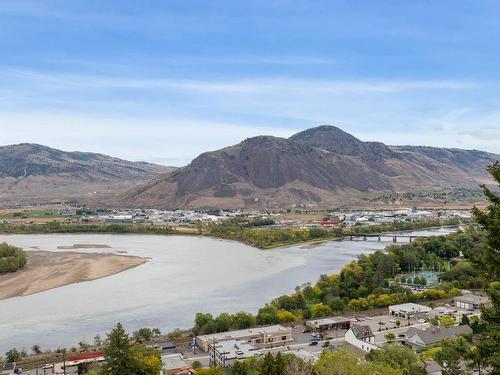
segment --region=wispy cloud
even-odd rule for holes
[[[51,74],[42,72],[3,68],[2,75],[46,85],[52,88],[74,88],[118,89],[122,88],[148,90],[176,90],[206,92],[235,93],[251,93],[277,91],[301,91],[305,90],[328,93],[393,93],[416,90],[469,90],[479,87],[478,83],[470,81],[456,80],[372,80],[368,79],[360,80],[330,80],[283,78],[252,78],[228,80],[201,80],[167,79],[161,77],[148,79],[106,75]]]

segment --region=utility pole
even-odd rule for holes
[[[63,367],[64,375],[67,375],[66,370],[66,361],[65,363],[66,357],[66,349],[63,349]]]

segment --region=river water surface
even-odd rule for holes
[[[93,338],[98,332],[102,336],[118,322],[122,322],[129,332],[141,327],[161,328],[162,333],[178,328],[188,328],[192,326],[195,313],[201,311],[216,314],[223,311],[232,312],[245,311],[254,313],[272,298],[293,292],[295,286],[317,281],[320,274],[330,274],[339,271],[345,265],[359,256],[384,248],[388,243],[367,241],[330,241],[313,244],[304,244],[264,251],[236,242],[196,236],[115,234],[30,234],[26,235],[0,235],[0,240],[23,248],[28,251],[35,247],[40,250],[59,251],[58,246],[70,246],[76,244],[105,244],[111,247],[103,249],[78,249],[79,252],[123,253],[151,258],[147,263],[121,273],[92,281],[64,286],[32,295],[12,298],[0,301],[0,354],[13,347],[29,347],[38,343],[43,349],[75,346],[80,341],[93,342]],[[438,230],[410,232],[406,234],[419,235],[447,234],[455,229],[443,228]]]

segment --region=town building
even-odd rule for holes
[[[378,349],[378,346],[375,345],[375,336],[371,329],[368,325],[359,325],[353,324],[350,328],[345,334],[345,341],[350,344],[366,352],[368,352],[374,349]]]
[[[78,370],[79,365],[84,364],[91,365],[94,363],[102,362],[105,360],[103,352],[91,352],[89,353],[76,354],[68,357],[67,361],[54,364],[54,374],[59,375],[65,374],[66,375],[78,375],[79,371]]]
[[[467,325],[459,325],[461,326],[447,327],[434,327],[434,326],[424,330],[412,327],[406,332],[405,345],[415,350],[423,350],[433,345],[438,343],[445,338],[454,338],[463,335],[472,334],[472,329]]]
[[[349,329],[350,327],[351,319],[340,316],[335,317],[325,318],[310,320],[306,321],[306,326],[311,329],[317,332],[321,332],[333,330],[344,329]]]
[[[184,360],[183,354],[179,353],[164,355],[160,358],[162,358],[164,373],[166,375],[183,375],[192,374],[195,372],[187,364]]]
[[[426,306],[414,303],[405,303],[403,304],[393,305],[389,306],[389,314],[395,316],[406,319],[417,316],[418,315],[425,314],[429,313],[432,309]]]
[[[260,348],[278,346],[282,345],[293,340],[291,328],[278,325],[273,325],[267,326],[234,331],[217,333],[199,336],[196,337],[196,345],[207,353],[209,345],[227,340],[238,340],[245,341]]]
[[[255,346],[245,341],[235,340],[225,340],[209,345],[209,349],[210,365],[212,366],[231,367],[236,361],[240,361],[248,358],[261,356],[262,352]]]
[[[477,310],[489,302],[489,300],[487,297],[470,294],[465,294],[461,296],[454,297],[453,302],[455,307],[471,311]]]

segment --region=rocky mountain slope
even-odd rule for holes
[[[80,199],[103,193],[109,194],[124,190],[166,172],[171,172],[173,168],[142,162],[132,162],[100,154],[80,152],[67,152],[35,144],[21,144],[0,147],[0,202],[16,202],[21,203],[48,200]]]
[[[146,183],[133,188],[118,196],[113,204],[123,206],[182,208],[199,208],[210,207],[229,208],[244,207],[251,208],[298,207],[329,207],[357,199],[361,194],[428,187],[476,186],[490,180],[484,167],[496,160],[500,160],[500,156],[479,151],[408,146],[388,146],[378,142],[364,142],[333,126],[320,126],[296,134],[288,139],[266,136],[260,136],[248,139],[236,145],[212,152],[203,153],[187,166],[170,173],[161,174]]]

